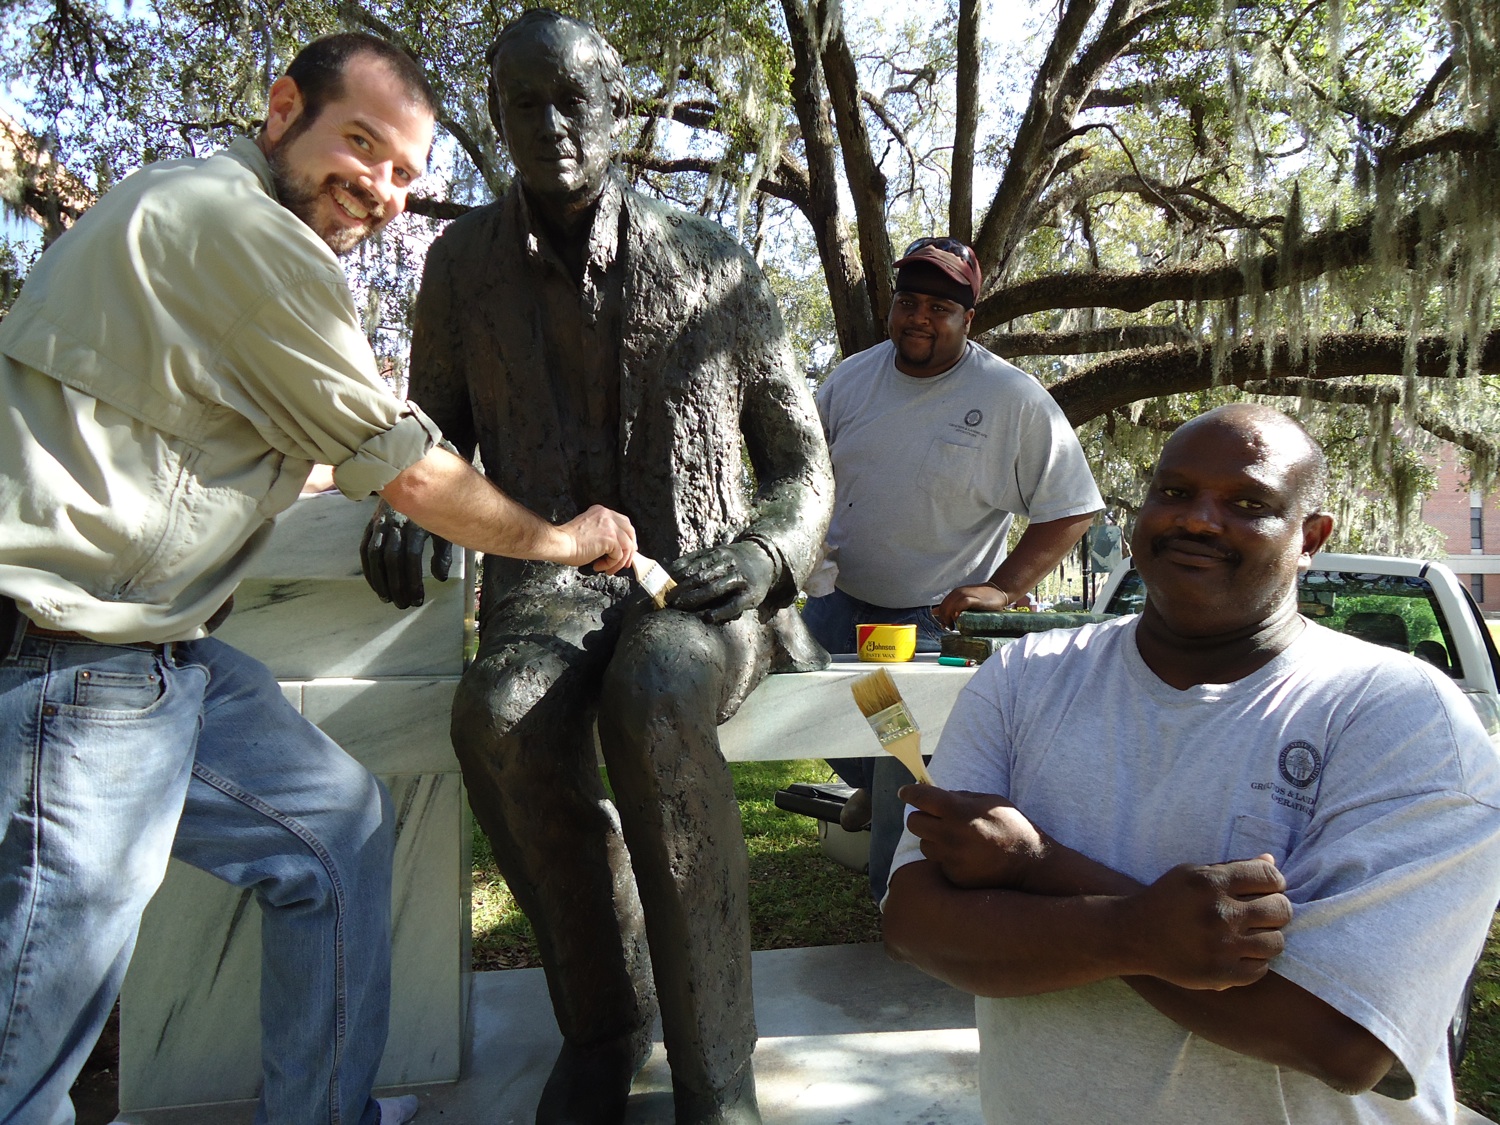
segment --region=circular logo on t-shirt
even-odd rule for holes
[[[1279,772],[1288,783],[1298,788],[1306,788],[1316,781],[1321,772],[1322,764],[1320,756],[1315,748],[1309,742],[1298,740],[1290,743],[1280,751],[1279,762]]]
[[[971,427],[979,425],[983,418],[982,412],[977,409],[971,409],[965,416],[964,421],[966,425]]]

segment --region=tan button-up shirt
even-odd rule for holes
[[[242,139],[206,160],[171,161],[145,167],[116,186],[42,257],[0,329],[0,587],[37,623],[110,641],[166,641],[201,637],[205,620],[228,598],[269,533],[273,517],[294,502],[313,462],[332,464],[339,490],[358,499],[377,491],[428,452],[441,434],[418,409],[395,398],[380,378],[336,257],[312,231],[274,199],[269,167],[256,144]]]

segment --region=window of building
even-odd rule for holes
[[[1470,576],[1470,591],[1476,603],[1483,605],[1485,599],[1484,574],[1474,574]]]
[[[1470,525],[1471,553],[1482,554],[1484,549],[1483,507],[1483,496],[1476,490],[1470,490]]]

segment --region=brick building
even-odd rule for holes
[[[1456,450],[1445,445],[1436,466],[1438,485],[1423,501],[1421,518],[1445,536],[1447,551],[1447,563],[1472,594],[1487,616],[1500,616],[1500,486],[1485,496],[1470,488]]]

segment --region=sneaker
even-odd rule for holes
[[[849,796],[839,813],[839,826],[847,832],[857,832],[868,828],[871,822],[872,812],[871,794],[869,788],[857,788]]]
[[[414,1095],[406,1095],[401,1097],[376,1099],[380,1114],[379,1125],[404,1125],[417,1115],[419,1108],[419,1099]]]

